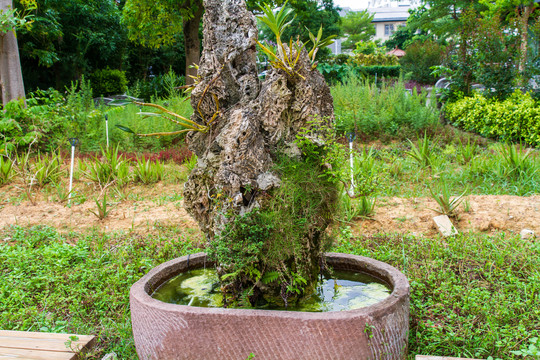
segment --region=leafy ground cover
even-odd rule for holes
[[[517,359],[524,358],[511,353],[527,347],[528,341],[540,335],[540,243],[524,241],[517,236],[508,236],[502,233],[491,236],[475,233],[466,233],[459,236],[445,239],[395,235],[380,235],[368,237],[355,237],[346,230],[335,250],[372,257],[391,264],[406,273],[411,285],[411,303],[410,358],[415,354],[426,354],[455,357]]]
[[[88,358],[100,359],[107,353],[114,351],[120,359],[136,359],[131,331],[129,308],[129,287],[155,265],[178,256],[198,251],[200,239],[193,238],[189,229],[164,228],[152,235],[140,236],[125,233],[107,234],[91,231],[83,233],[69,233],[60,235],[55,229],[48,227],[23,228],[13,227],[4,230],[1,235],[0,252],[0,329],[54,332],[70,332],[80,334],[95,334],[99,338],[97,348]]]
[[[468,233],[449,239],[419,237],[389,234],[357,238],[345,227],[332,250],[369,256],[396,266],[408,276],[411,284],[411,310],[410,359],[416,354],[425,354],[520,359],[524,357],[511,353],[525,347],[530,340],[540,335],[540,243],[501,233],[493,236],[475,233]],[[98,335],[98,347],[87,358],[98,359],[113,351],[122,359],[136,359],[129,318],[129,287],[150,269],[160,263],[185,254],[199,252],[202,246],[190,227],[161,227],[156,233],[144,236],[126,233],[103,233],[96,231],[61,233],[50,227],[11,227],[3,230],[0,236],[0,329],[65,332]]]

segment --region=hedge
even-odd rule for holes
[[[540,147],[540,104],[533,99],[530,93],[526,93],[516,90],[510,97],[503,101],[490,100],[479,94],[469,97],[461,99],[453,103],[448,103],[445,107],[445,113],[446,119],[455,125],[462,128],[467,131],[472,131],[486,137],[505,140],[516,141],[522,141],[536,147]]]
[[[389,66],[355,66],[347,64],[327,64],[323,63],[318,66],[319,71],[322,73],[328,83],[333,84],[338,82],[342,83],[350,74],[358,77],[365,76],[376,76],[379,78],[399,77],[401,68],[399,65]]]

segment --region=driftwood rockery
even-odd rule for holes
[[[256,58],[258,32],[254,15],[247,10],[243,0],[205,0],[204,31],[203,51],[198,72],[198,83],[192,92],[191,103],[195,111],[191,120],[201,124],[212,124],[208,132],[190,132],[187,138],[190,149],[198,156],[198,164],[189,177],[184,190],[186,209],[196,220],[211,244],[229,222],[233,222],[238,216],[263,207],[281,183],[280,173],[273,171],[276,159],[284,155],[301,160],[302,154],[295,141],[299,130],[307,127],[310,121],[318,118],[330,125],[333,121],[333,101],[330,90],[323,77],[312,65],[306,50],[293,45],[291,57],[296,57],[298,51],[302,51],[293,77],[280,70],[272,69],[264,81],[259,80]],[[311,265],[314,278],[319,271],[319,263],[322,252],[320,239],[331,220],[327,213],[318,224],[306,224],[306,259],[301,259],[303,263]],[[284,267],[299,259],[283,259]]]

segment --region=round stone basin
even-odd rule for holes
[[[223,359],[246,360],[252,353],[256,359],[325,359],[405,359],[407,352],[409,305],[409,285],[405,276],[390,265],[368,258],[348,254],[326,253],[326,261],[333,269],[366,273],[387,283],[392,289],[390,296],[376,304],[358,309],[333,312],[302,312],[267,310],[211,308],[197,307],[165,303],[152,298],[151,294],[163,283],[182,272],[206,266],[206,254],[200,253],[172,260],[155,268],[133,285],[130,292],[131,317],[136,348],[140,359]]]

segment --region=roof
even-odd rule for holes
[[[368,8],[367,11],[374,15],[373,22],[389,22],[402,21],[406,21],[409,16],[409,12],[407,11],[411,8],[408,6],[401,6],[399,7],[395,7],[373,8]]]
[[[392,50],[388,52],[387,51],[387,55],[394,55],[398,57],[402,57],[406,55],[405,51],[398,48],[396,48]]]

